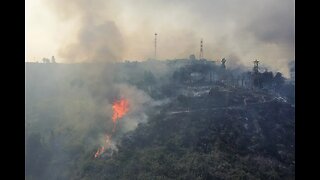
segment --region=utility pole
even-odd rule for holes
[[[155,33],[155,39],[154,44],[155,42],[154,46],[155,50],[154,55],[155,61],[157,57],[157,33]]]

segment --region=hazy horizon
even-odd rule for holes
[[[57,62],[67,63],[103,61],[146,60],[154,57],[154,33],[157,33],[157,59],[161,60],[181,58],[188,58],[190,54],[194,54],[198,59],[201,37],[204,42],[204,58],[218,60],[224,57],[228,60],[248,66],[252,66],[252,60],[259,59],[262,65],[267,66],[288,76],[288,62],[294,60],[294,0],[276,1],[256,1],[250,0],[240,1],[232,0],[224,1],[220,0],[216,1],[205,0],[195,1],[188,0],[184,1],[179,0],[167,1],[154,0],[148,1],[144,0],[132,1],[127,0],[119,1],[111,0],[107,1],[97,0],[92,1],[32,0],[26,0],[26,37],[25,62],[39,61],[44,57],[55,56]]]

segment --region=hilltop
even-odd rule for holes
[[[294,85],[278,73],[274,76],[272,72],[258,72],[254,73],[239,69],[229,69],[212,62],[198,61],[175,60],[173,61],[157,61],[113,63],[64,64],[26,63],[26,151],[27,177],[33,179],[269,179],[295,179],[295,122]],[[113,138],[114,148],[107,150],[112,152],[98,158],[93,157],[99,145],[101,134],[112,128],[111,107],[112,102],[119,97],[129,99],[129,112],[118,124],[118,129]]]

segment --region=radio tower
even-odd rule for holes
[[[154,41],[155,45],[154,44],[155,48],[155,56],[154,54],[155,57],[155,61],[157,57],[157,48],[156,50],[157,46],[157,33],[155,33],[155,43]]]
[[[200,51],[199,60],[203,59],[203,41],[201,38],[200,45]]]
[[[252,62],[254,63],[254,64],[253,71],[253,72],[257,74],[259,71],[259,66],[258,68],[259,62],[260,61],[256,60]]]

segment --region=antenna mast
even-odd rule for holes
[[[203,41],[201,38],[200,45],[200,51],[199,60],[203,59]]]
[[[154,43],[155,49],[155,55],[154,56],[156,57],[154,57],[156,61],[157,55],[157,48],[156,50],[157,46],[157,33],[155,33],[155,43],[154,41],[155,45]]]
[[[256,59],[257,60],[253,61],[254,65],[253,69],[254,73],[258,73],[259,71],[258,72],[259,69],[258,64],[259,66],[259,61]]]

